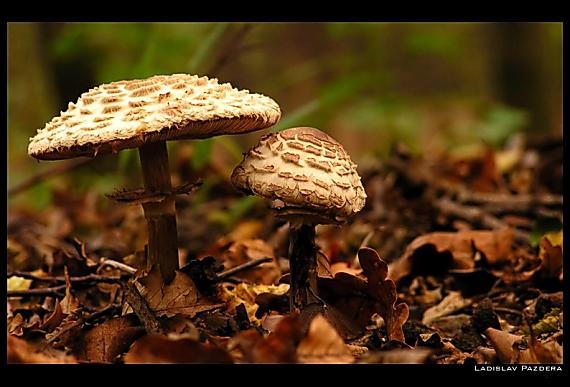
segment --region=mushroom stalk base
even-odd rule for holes
[[[144,203],[143,207],[148,229],[148,244],[147,269],[150,270],[154,265],[158,268],[165,283],[171,282],[175,275],[175,270],[179,267],[178,252],[177,227],[175,213],[175,197],[170,194],[172,190],[166,142],[162,141],[143,145],[138,149],[143,173],[144,186],[147,193],[162,193],[167,195],[161,202]]]
[[[317,248],[315,244],[315,226],[307,224],[294,225],[293,222],[290,227],[290,240],[289,251],[290,273],[290,305],[291,311],[301,311],[309,304],[317,301],[315,295],[317,295],[317,261],[316,263]]]

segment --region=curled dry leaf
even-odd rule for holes
[[[113,318],[104,322],[85,333],[81,334],[74,346],[74,352],[79,359],[95,363],[109,363],[114,361],[118,356],[126,351],[135,339],[141,336],[145,331],[142,326],[137,325],[137,320],[134,314],[130,314],[124,316]]]
[[[449,269],[473,269],[475,265],[474,257],[477,251],[481,252],[485,256],[487,264],[492,266],[513,259],[512,245],[514,240],[514,231],[510,228],[505,228],[494,231],[470,230],[454,232],[437,232],[426,234],[416,238],[410,243],[401,257],[390,265],[390,278],[397,282],[402,278],[410,274],[417,272],[433,273],[438,271],[445,272]]]
[[[398,300],[398,296],[395,284],[391,279],[387,278],[388,266],[379,256],[375,250],[365,247],[358,250],[358,258],[363,271],[363,278],[343,272],[337,273],[333,279],[319,278],[319,291],[323,298],[333,306],[338,312],[346,317],[344,321],[352,321],[363,330],[374,313],[378,313],[385,322],[389,340],[397,340],[403,342],[405,340],[402,328],[409,315],[408,305]]]
[[[355,360],[350,351],[345,344],[343,340],[329,322],[320,314],[314,318],[310,324],[307,336],[301,341],[297,349],[297,358],[300,363],[351,363]]]
[[[124,358],[125,363],[134,363],[138,364],[143,363],[205,363],[228,364],[234,363],[231,356],[224,350],[210,344],[205,344],[189,338],[179,338],[172,336],[166,336],[155,334],[142,337],[136,341]]]
[[[503,363],[514,364],[555,364],[562,363],[563,352],[562,347],[554,340],[543,342],[538,341],[535,337],[531,337],[528,344],[528,348],[524,349],[519,348],[519,344],[523,342],[523,336],[513,334],[492,328],[485,329],[485,334],[488,338],[496,352],[498,357]]]
[[[440,318],[440,317],[447,316],[468,306],[471,302],[467,300],[462,297],[460,292],[454,291],[450,291],[448,295],[438,304],[430,308],[425,311],[423,316],[422,323],[426,325],[430,325],[434,321]]]

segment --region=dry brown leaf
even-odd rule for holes
[[[63,321],[66,316],[63,312],[59,301],[57,301],[54,310],[44,321],[40,328],[42,330],[49,333],[56,329]]]
[[[448,295],[438,304],[429,308],[425,311],[423,316],[422,323],[426,325],[430,325],[434,321],[441,317],[449,315],[471,304],[471,301],[467,300],[463,298],[460,292],[454,291],[450,291]]]
[[[239,349],[243,356],[240,362],[251,363],[297,363],[297,347],[303,336],[299,317],[296,315],[289,315],[280,320],[270,335],[266,337],[262,337],[258,331],[254,329],[244,331],[232,338],[230,347]]]
[[[281,275],[278,263],[275,259],[275,255],[273,247],[263,240],[259,239],[246,239],[234,242],[229,247],[222,255],[222,259],[227,269],[246,263],[253,260],[269,257],[274,259],[270,262],[264,263],[253,268],[234,275],[234,277],[248,282],[265,284],[267,285],[275,283]]]
[[[102,323],[81,336],[74,345],[74,352],[79,359],[95,363],[109,363],[114,361],[118,356],[126,351],[135,339],[144,334],[145,330],[141,326],[137,326],[137,320],[133,313],[124,316],[113,318]]]
[[[176,270],[175,277],[170,284],[164,285],[159,272],[153,268],[147,276],[139,280],[142,285],[142,289],[138,288],[141,294],[146,300],[151,310],[155,312],[158,317],[162,316],[171,317],[177,314],[192,315],[204,310],[209,305],[198,305],[198,293],[195,284],[189,276]]]
[[[319,314],[311,321],[307,335],[300,343],[297,349],[297,358],[300,363],[318,364],[325,363],[350,363],[354,362],[354,358],[342,339],[326,318]]]
[[[363,271],[362,277],[342,272],[337,273],[333,279],[319,278],[319,293],[340,315],[344,316],[344,321],[351,321],[352,325],[357,326],[363,331],[374,313],[378,313],[385,322],[389,340],[396,340],[404,342],[404,336],[402,327],[409,315],[408,306],[403,302],[399,301],[395,284],[392,280],[387,278],[388,266],[379,256],[375,250],[365,247],[358,250],[358,258]],[[341,334],[346,337],[342,331]]]
[[[213,345],[201,343],[195,340],[187,338],[176,338],[173,336],[166,336],[154,334],[145,336],[136,341],[124,358],[125,363],[145,364],[150,363],[176,363],[180,364],[193,363],[205,363],[228,364],[233,363],[231,356],[225,351]]]
[[[234,313],[237,306],[244,303],[250,321],[259,325],[260,320],[255,316],[259,306],[256,302],[256,297],[262,294],[270,294],[278,296],[285,295],[289,289],[289,284],[281,284],[277,286],[273,285],[253,284],[242,283],[237,285],[229,284],[222,284],[220,295],[221,299],[225,301],[229,312]]]
[[[7,340],[7,363],[29,363],[52,364],[58,364],[77,363],[76,359],[72,356],[68,355],[61,351],[57,351],[53,350],[48,352],[46,351],[39,352],[36,348],[24,340],[15,337],[11,335],[8,335]]]
[[[516,344],[522,342],[523,336],[510,334],[510,333],[492,328],[486,328],[485,334],[496,352],[497,356],[501,362],[509,364],[520,363],[538,363],[529,350],[520,350]]]
[[[539,257],[542,262],[540,269],[540,276],[547,278],[557,278],[562,279],[563,258],[562,241],[562,231],[554,236],[547,234],[541,238],[540,244]]]
[[[424,364],[432,352],[430,349],[422,348],[415,348],[413,349],[395,349],[387,351],[368,352],[359,362],[360,363],[391,364]]]
[[[514,240],[514,233],[512,228],[505,228],[500,230],[492,231],[470,230],[454,232],[437,232],[426,234],[416,238],[410,243],[401,257],[390,265],[390,278],[397,282],[402,278],[414,272],[427,272],[446,271],[450,269],[471,269],[475,268],[474,256],[477,251],[483,253],[488,264],[492,266],[513,259],[512,245]]]
[[[64,273],[66,284],[66,289],[65,296],[59,303],[61,307],[63,314],[68,315],[78,309],[80,305],[79,301],[74,295],[71,291],[72,286],[67,266],[64,266]]]
[[[18,336],[22,336],[23,335],[23,331],[26,322],[24,318],[21,313],[16,313],[16,315],[12,317],[12,318],[8,320],[8,333],[12,335]]]

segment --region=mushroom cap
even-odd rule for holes
[[[263,136],[258,143],[246,153],[243,161],[234,169],[231,179],[234,186],[247,193],[252,193],[268,199],[273,200],[272,207],[285,217],[304,217],[313,223],[330,223],[343,222],[361,210],[365,204],[366,194],[357,171],[357,166],[350,158],[340,143],[318,129],[307,127],[298,127]]]
[[[63,159],[81,156],[89,156],[138,147],[146,143],[179,139],[200,139],[220,135],[245,133],[270,127],[279,121],[281,114],[278,104],[269,97],[233,88],[229,83],[219,84],[217,79],[184,74],[154,76],[146,79],[113,82],[96,87],[82,94],[76,103],[69,103],[67,110],[54,118],[29,141],[28,154],[38,159]]]

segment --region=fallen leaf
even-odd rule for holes
[[[24,332],[23,331],[26,322],[24,318],[21,313],[16,313],[12,318],[8,320],[8,332],[12,335],[18,336],[22,336]]]
[[[466,300],[462,297],[460,292],[454,291],[450,291],[448,295],[438,304],[430,308],[425,311],[423,316],[422,323],[426,325],[430,325],[433,321],[441,317],[449,315],[470,305],[470,301]]]
[[[79,301],[71,291],[72,285],[69,274],[67,266],[64,266],[64,273],[66,284],[66,290],[64,298],[60,302],[60,304],[63,314],[69,315],[78,309],[80,305]]]
[[[425,348],[416,348],[412,349],[395,349],[387,351],[382,351],[368,352],[358,363],[391,364],[422,364],[426,363],[429,356],[432,352],[432,350]]]
[[[194,363],[204,363],[227,364],[233,363],[231,356],[225,351],[213,345],[201,343],[198,341],[188,338],[179,338],[172,336],[166,336],[154,334],[144,336],[136,341],[124,358],[125,363],[141,364],[152,363],[175,363],[179,364]]]
[[[563,347],[554,340],[549,340],[542,342],[533,337],[530,341],[528,350],[536,359],[538,363],[545,364],[562,364],[563,356]]]
[[[177,314],[194,315],[200,311],[204,311],[204,307],[211,309],[212,305],[198,305],[198,294],[195,284],[189,276],[177,270],[175,276],[171,283],[165,285],[162,280],[159,271],[153,268],[146,277],[138,280],[142,286],[138,288],[143,297],[144,297],[152,311],[159,317],[164,316],[171,317]]]
[[[13,364],[16,363],[29,363],[52,364],[58,364],[77,363],[76,359],[72,356],[66,354],[62,351],[50,351],[49,354],[45,351],[40,352],[33,346],[24,340],[15,337],[11,335],[8,335],[7,342],[7,363]]]
[[[32,280],[16,276],[11,276],[11,277],[7,279],[7,290],[10,291],[18,291],[27,290],[29,289],[32,282]]]
[[[356,276],[343,272],[337,273],[333,279],[319,278],[319,294],[340,314],[344,316],[343,320],[348,321],[363,330],[374,313],[378,313],[385,322],[389,340],[396,340],[404,342],[402,327],[409,315],[408,305],[399,300],[395,284],[391,279],[387,278],[388,266],[379,256],[375,250],[365,247],[358,250],[358,258],[363,271],[362,276]]]
[[[460,331],[462,326],[468,324],[472,321],[470,316],[466,314],[458,314],[454,315],[450,315],[436,318],[431,321],[430,326],[438,331],[441,335],[449,337],[454,335],[456,332]]]
[[[281,275],[281,272],[275,258],[274,248],[262,239],[247,239],[234,242],[229,247],[222,255],[222,259],[227,270],[253,260],[269,257],[274,259],[270,262],[264,263],[248,270],[238,273],[233,276],[238,279],[254,283],[271,284],[275,283]]]
[[[536,359],[529,350],[522,350],[517,347],[522,341],[524,336],[510,334],[510,333],[492,328],[486,328],[485,334],[496,352],[497,356],[501,362],[509,364],[528,363],[537,363]]]
[[[541,238],[539,252],[539,258],[542,262],[539,270],[540,274],[543,278],[557,278],[562,279],[563,259],[562,230],[558,233],[553,233],[547,234]]]
[[[256,297],[262,294],[270,294],[278,296],[286,294],[289,290],[289,284],[281,284],[277,286],[273,285],[253,284],[243,282],[236,285],[223,283],[221,289],[220,298],[226,302],[229,313],[234,313],[237,306],[244,303],[249,318],[252,323],[259,324],[260,320],[255,316],[259,306],[256,302]]]
[[[318,364],[325,363],[351,363],[355,360],[343,340],[332,326],[323,316],[319,314],[311,321],[307,335],[300,343],[297,349],[297,358],[300,363]]]
[[[40,328],[42,330],[49,333],[56,329],[63,321],[66,316],[62,309],[59,301],[57,301],[54,310],[44,321]]]
[[[256,329],[251,329],[240,333],[232,339],[229,347],[239,349],[243,357],[241,361],[247,363],[297,363],[297,347],[303,338],[300,321],[298,315],[288,315],[279,321],[272,332],[267,337],[263,337]]]
[[[128,350],[133,341],[145,332],[144,328],[138,325],[138,320],[134,314],[130,314],[124,316],[113,318],[104,322],[85,333],[79,337],[73,348],[76,355],[79,359],[95,363],[110,363],[116,360],[118,356]]]
[[[407,247],[403,255],[390,265],[390,278],[397,282],[402,278],[413,273],[429,274],[434,273],[444,273],[451,269],[472,269],[476,266],[474,258],[477,251],[484,254],[487,264],[492,266],[512,259],[513,255],[512,245],[514,240],[514,232],[510,227],[494,231],[469,230],[454,232],[436,232],[423,235],[413,240]]]

